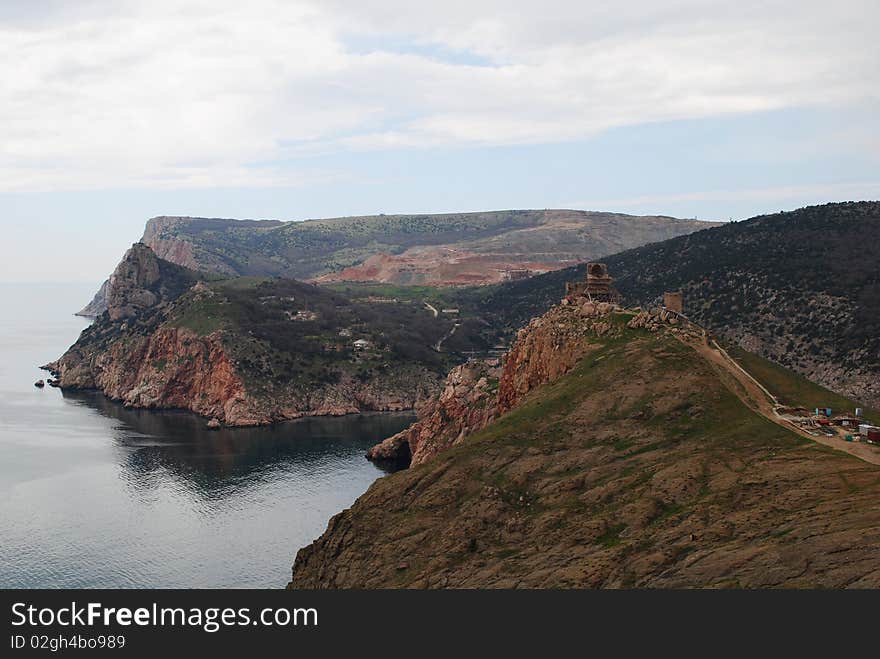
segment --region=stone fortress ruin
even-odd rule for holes
[[[566,282],[564,305],[575,304],[573,305],[590,304],[597,305],[604,304],[619,308],[621,304],[622,297],[613,285],[613,278],[609,275],[607,265],[603,263],[588,262],[586,268],[585,280]],[[662,306],[651,313],[662,314],[664,323],[669,318],[676,317],[685,318],[683,312],[683,291],[664,292]]]
[[[603,302],[618,305],[621,300],[621,296],[613,286],[613,279],[608,273],[607,265],[603,263],[589,262],[587,266],[585,280],[566,283],[566,299],[573,301],[583,296],[592,302]]]
[[[673,311],[679,314],[683,314],[683,294],[681,290],[676,292],[664,292],[663,306],[668,310]]]

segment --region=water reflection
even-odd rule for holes
[[[307,419],[265,428],[207,431],[204,420],[187,412],[163,412],[128,409],[94,392],[61,392],[52,388],[36,389],[32,382],[46,375],[35,367],[58,357],[76,338],[85,322],[64,312],[71,300],[86,301],[94,287],[0,286],[0,306],[17,311],[0,319],[0,586],[40,588],[225,587],[280,587],[286,583],[296,551],[322,533],[332,515],[347,507],[382,473],[363,456],[369,446],[408,425],[413,415],[399,414]]]
[[[372,445],[408,426],[415,418],[412,413],[367,414],[338,417],[311,417],[264,427],[208,430],[204,419],[186,411],[155,411],[128,408],[96,392],[65,392],[63,396],[66,402],[86,407],[113,421],[113,438],[119,454],[119,463],[128,473],[125,477],[134,487],[150,489],[157,482],[156,475],[170,474],[187,483],[189,488],[207,497],[231,496],[259,481],[271,480],[282,472],[321,472],[327,465],[363,452]]]

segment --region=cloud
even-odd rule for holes
[[[784,186],[751,187],[721,190],[715,190],[607,199],[578,200],[565,205],[572,207],[602,208],[656,206],[673,203],[709,201],[718,202],[774,202],[811,199],[817,203],[821,200],[880,199],[880,180],[873,182],[857,182]]]
[[[712,2],[691,0],[610,3],[471,0],[428,4],[389,0],[290,2],[286,1],[102,2],[76,3],[7,2],[0,14],[0,191],[132,187],[294,186],[345,175],[340,172],[311,173],[307,165],[287,166],[282,163],[320,153],[376,149],[544,143],[588,138],[616,126],[806,106],[834,107],[878,101],[880,45],[872,31],[880,16],[877,2]]]

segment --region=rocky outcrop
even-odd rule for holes
[[[169,217],[152,217],[147,223],[144,234],[141,240],[153,250],[158,257],[176,264],[196,270],[202,269],[194,255],[192,243],[186,240],[177,238],[165,238],[165,234],[174,228],[183,218]],[[227,274],[234,274],[232,271]]]
[[[387,439],[369,450],[366,456],[372,460],[417,465],[426,461],[444,449],[461,441],[472,432],[483,427],[495,417],[494,405],[500,371],[496,360],[483,361],[472,361],[453,369],[447,378],[440,394],[426,403],[420,411],[418,421],[409,428]]]
[[[309,416],[333,416],[370,411],[410,411],[432,392],[430,379],[415,377],[413,381],[384,381],[362,382],[356,378],[344,377],[334,384],[298,392],[283,388],[267,390],[258,386],[247,387],[225,345],[222,331],[202,336],[186,328],[164,326],[145,336],[128,335],[99,348],[92,349],[75,346],[57,361],[43,367],[57,374],[63,389],[98,389],[110,398],[133,407],[152,409],[186,409],[229,426],[253,426]]]
[[[414,372],[409,380],[399,374],[366,382],[347,375],[333,383],[303,391],[257,383],[247,386],[226,346],[224,333],[219,331],[203,336],[185,328],[162,326],[148,334],[127,333],[107,342],[99,340],[76,344],[58,360],[43,367],[57,374],[62,389],[98,389],[110,398],[133,407],[153,409],[186,409],[229,426],[263,425],[306,416],[332,416],[371,411],[401,411],[413,409],[433,393],[431,374]]]
[[[112,321],[133,317],[139,312],[156,305],[159,300],[158,295],[153,291],[160,279],[159,262],[154,252],[143,243],[137,243],[130,248],[109,279],[106,298],[108,313]]]
[[[184,408],[228,426],[258,425],[313,415],[339,415],[369,411],[409,411],[436,392],[441,376],[419,363],[365,362],[361,355],[348,360],[333,341],[310,349],[303,362],[290,361],[295,349],[283,352],[260,332],[260,323],[243,328],[238,322],[245,313],[252,321],[257,307],[310,294],[337,315],[342,313],[344,299],[324,300],[312,287],[293,282],[297,295],[261,297],[251,282],[239,289],[234,282],[218,294],[200,277],[207,276],[158,258],[149,246],[138,242],[128,251],[111,276],[107,296],[107,311],[82,333],[79,339],[60,359],[44,367],[57,375],[57,384],[66,389],[98,389],[112,399],[134,407],[159,409]],[[295,324],[279,309],[276,316],[264,310],[264,320],[277,332],[271,338],[284,342],[314,330]],[[229,301],[230,291],[245,297],[234,306]]]
[[[89,304],[76,315],[96,318],[106,311],[110,313],[111,320],[119,320],[132,317],[144,310],[155,306],[160,302],[176,296],[198,279],[198,275],[195,271],[160,259],[150,247],[141,241],[131,247]]]
[[[112,343],[105,349],[91,351],[73,348],[60,359],[46,367],[58,374],[63,389],[99,389],[110,398],[134,407],[161,409],[187,409],[202,415],[219,419],[231,425],[255,425],[266,421],[258,405],[247,395],[244,386],[223,346],[220,333],[202,336],[184,328],[164,327],[147,336],[128,336]]]
[[[595,339],[618,330],[611,317],[620,309],[613,305],[588,302],[572,305],[566,301],[565,305],[555,307],[520,331],[511,349],[501,360],[471,361],[451,371],[440,394],[419,409],[419,418],[411,427],[385,440],[368,451],[367,457],[372,460],[400,463],[423,464],[441,452],[461,442],[519,404],[532,390],[569,372],[591,347]]]
[[[106,279],[103,283],[91,301],[85,307],[74,315],[90,318],[95,318],[105,311],[107,307],[107,296],[110,280]]]

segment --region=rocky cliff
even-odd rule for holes
[[[224,421],[232,425],[249,425],[265,422],[264,415],[256,401],[249,398],[243,384],[225,350],[219,333],[203,337],[183,328],[162,327],[147,336],[133,335],[111,342],[100,350],[74,348],[48,367],[59,374],[62,388],[75,389],[99,389],[110,398],[134,407],[168,409],[187,409],[204,416]]]
[[[297,553],[290,588],[375,588],[820,587],[880,587],[880,483],[877,467],[802,438],[750,410],[711,363],[681,339],[698,331],[676,324],[668,313],[595,312],[571,306],[554,308],[524,331],[503,364],[495,397],[484,393],[493,388],[485,370],[453,373],[442,396],[424,408],[417,425],[402,434],[419,463],[378,481],[350,508],[333,517],[323,535]]]
[[[109,278],[102,283],[102,284],[90,302],[74,315],[90,318],[95,318],[107,309],[107,295],[109,284]]]
[[[431,400],[419,410],[419,418],[411,427],[387,439],[370,450],[366,456],[373,460],[418,465],[427,461],[440,452],[461,442],[519,404],[532,390],[555,380],[571,370],[595,344],[596,339],[621,331],[613,322],[620,309],[610,304],[585,302],[573,307],[566,302],[565,306],[555,307],[543,316],[533,319],[526,328],[520,330],[511,349],[499,360],[474,360],[451,371],[440,394]]]
[[[411,409],[435,392],[441,378],[436,370],[444,364],[441,357],[423,345],[412,345],[412,340],[437,341],[452,321],[434,321],[425,310],[409,306],[396,311],[386,305],[376,308],[353,305],[342,298],[293,281],[266,281],[223,279],[161,260],[148,246],[138,242],[127,253],[108,281],[107,310],[59,360],[45,366],[56,374],[62,388],[97,388],[113,399],[135,407],[187,409],[230,426],[262,424],[309,415],[334,415],[366,411],[395,411]],[[355,350],[350,343],[357,336],[369,337],[368,349]],[[426,317],[432,325],[422,333],[417,322]],[[409,355],[394,359],[395,349]],[[411,355],[421,348],[424,359]],[[406,313],[417,317],[407,323]]]

